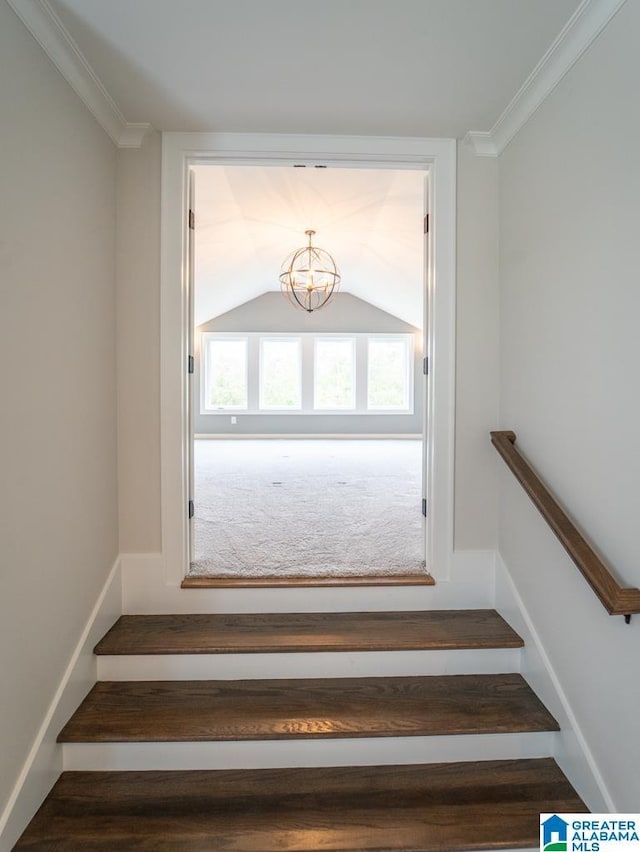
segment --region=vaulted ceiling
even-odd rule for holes
[[[331,252],[342,274],[342,289],[420,328],[423,323],[423,251],[424,171],[325,168],[197,166],[195,170],[196,217],[196,284],[195,316],[197,325],[269,290],[280,289],[278,277],[283,259],[306,242],[305,229],[313,228],[317,233],[313,243]]]

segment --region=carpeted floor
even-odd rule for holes
[[[394,575],[424,571],[423,518],[421,512],[421,441],[411,440],[195,440],[195,557],[189,575],[222,577]]]

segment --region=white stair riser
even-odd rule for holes
[[[341,652],[313,652],[250,654],[152,655],[98,656],[98,680],[106,681],[195,680],[220,679],[226,680],[276,678],[353,677],[470,674],[493,674],[519,671],[521,649],[500,649],[427,651]]]
[[[157,554],[125,554],[121,556],[123,583],[123,614],[130,614],[318,612],[350,612],[482,608],[493,607],[495,598],[494,589],[495,551],[455,551],[452,556],[450,571],[444,566],[433,572],[436,582],[435,586],[414,585],[408,586],[301,587],[181,589],[175,578],[175,565],[165,565],[162,556]]]
[[[458,585],[442,582],[435,586],[357,587],[285,588],[237,589],[233,588],[183,589],[168,586],[160,595],[151,590],[146,600],[136,597],[133,602],[125,600],[123,614],[257,613],[349,612],[408,611],[487,608],[493,606],[491,595],[480,592],[461,597]]]
[[[548,757],[553,751],[554,732],[416,737],[386,737],[374,738],[221,742],[93,743],[68,743],[63,745],[63,764],[65,770],[104,771],[111,770],[170,770],[249,769],[316,766],[383,765]]]
[[[124,614],[254,613],[354,612],[431,610],[449,608],[478,608],[491,605],[485,602],[453,604],[440,586],[419,586],[289,587],[182,589],[176,586],[152,587],[144,600],[138,594],[131,603],[125,597]]]

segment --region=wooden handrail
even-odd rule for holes
[[[512,431],[492,431],[491,441],[560,541],[610,615],[624,615],[628,623],[632,614],[640,613],[640,590],[636,588],[624,588],[617,580],[611,568],[603,562],[576,527],[572,521],[515,446],[516,434]]]

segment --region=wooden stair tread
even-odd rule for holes
[[[430,852],[537,847],[540,812],[585,812],[586,807],[552,759],[541,759],[398,766],[352,767],[226,771],[103,772],[64,772],[15,847],[19,850],[135,850],[245,852],[359,852],[387,850]]]
[[[510,648],[523,646],[523,641],[494,610],[459,610],[451,611],[263,614],[123,615],[95,648],[95,653],[101,655],[190,654],[328,651],[355,651]]]
[[[556,722],[519,674],[453,675],[444,676],[222,681],[148,681],[98,682],[59,735],[60,742],[125,742],[335,738],[500,733],[557,730]]]

